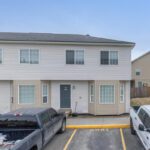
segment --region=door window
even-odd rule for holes
[[[139,117],[143,124],[144,120],[144,119],[146,112],[141,108],[138,114]]]
[[[46,111],[42,113],[41,112],[40,117],[41,121],[43,125],[45,125],[50,121],[50,117],[48,111]]]

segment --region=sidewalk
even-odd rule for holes
[[[101,116],[103,117],[99,116],[91,117],[92,116],[87,117],[89,116],[83,117],[84,116],[79,116],[77,117],[69,117],[67,120],[67,125],[92,125],[107,124],[130,124],[129,116]]]

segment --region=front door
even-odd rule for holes
[[[60,85],[60,108],[70,108],[71,100],[71,85]]]

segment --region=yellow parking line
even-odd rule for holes
[[[71,135],[69,139],[64,147],[64,149],[62,150],[67,150],[69,145],[73,138],[76,133],[77,129],[75,129]]]
[[[128,124],[101,124],[99,125],[67,125],[67,128],[74,129],[93,129],[98,128],[96,129],[101,128],[106,129],[107,127],[107,129],[122,128],[128,128],[131,126]]]
[[[123,133],[122,129],[120,129],[121,140],[122,142],[123,150],[126,150],[126,146]]]

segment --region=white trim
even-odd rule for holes
[[[106,84],[99,84],[99,104],[109,105],[114,104],[115,104],[115,84],[110,84],[104,83]],[[100,87],[103,85],[109,85],[107,86],[111,85],[109,86],[114,86],[114,102],[112,103],[102,103],[100,100]]]
[[[40,50],[36,48],[21,48],[19,51],[19,64],[25,64],[36,65],[40,64]],[[21,56],[21,50],[28,50],[29,54],[28,56],[29,58],[28,57],[29,61],[28,63],[21,63],[20,54]],[[38,63],[36,64],[37,63],[33,64],[30,62],[31,58],[31,53],[30,55],[31,51],[32,50],[38,50]]]
[[[119,50],[100,50],[100,65],[103,66],[108,66],[106,67],[111,66],[118,66],[119,64],[119,56],[120,58],[119,54]],[[109,55],[108,62],[109,60],[108,64],[101,64],[101,51],[108,51],[109,53]],[[110,64],[110,52],[113,52],[111,51],[116,52],[117,52],[118,62],[118,64]]]
[[[49,96],[49,84],[47,83],[42,83],[42,104],[43,104],[48,104]],[[46,85],[47,87],[47,95],[43,95],[43,85]],[[47,96],[47,102],[45,103],[43,101],[43,97],[44,97]]]
[[[35,87],[34,91],[34,94],[37,93],[36,92],[35,89],[36,91],[36,86],[33,84],[18,84],[18,105],[31,105],[35,104],[35,96],[37,95],[35,95],[34,96],[34,100],[33,103],[20,103],[19,98],[20,100],[19,93],[19,86],[34,86]]]
[[[94,96],[95,91],[94,84],[90,84],[90,103],[94,103],[95,101],[95,94]],[[91,95],[91,86],[93,86],[93,95]],[[91,97],[93,96],[94,97],[93,101],[91,101]]]
[[[70,83],[60,83],[59,86],[59,94],[61,91],[60,90],[60,86],[63,85],[70,85],[70,108],[61,108],[61,95],[59,99],[60,100],[60,104],[59,108],[62,109],[71,109],[72,107],[72,84]]]

